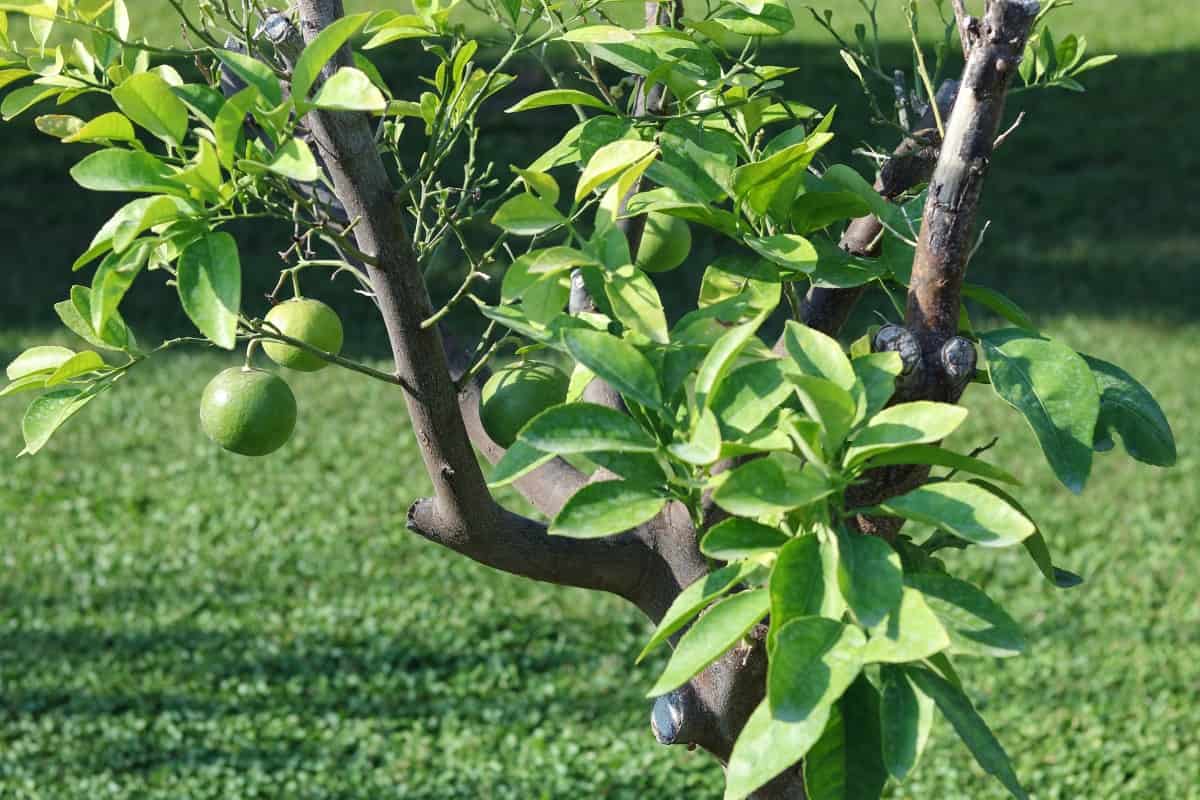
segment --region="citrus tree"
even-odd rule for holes
[[[798,22],[782,0],[714,0],[703,7],[651,2],[639,24],[622,24],[601,0],[468,0],[483,33],[457,23],[457,2],[415,0],[412,11],[345,15],[341,0],[300,0],[284,10],[262,1],[171,3],[181,20],[186,47],[159,48],[138,38],[122,0],[0,0],[3,118],[96,94],[107,108],[87,120],[60,110],[35,118],[38,129],[84,151],[70,174],[84,191],[133,193],[72,266],[91,273],[54,309],[88,348],[34,347],[9,364],[3,394],[37,392],[22,421],[26,454],[37,453],[66,421],[167,350],[190,344],[245,351],[245,365],[215,375],[200,401],[200,426],[221,447],[255,457],[283,446],[302,411],[283,377],[253,361],[309,372],[333,363],[394,385],[403,396],[435,493],[408,509],[409,529],[467,557],[526,578],[615,593],[656,624],[641,656],[668,645],[672,655],[648,691],[659,741],[705,748],[726,766],[726,797],[871,798],[915,768],[936,716],[945,717],[979,764],[1018,798],[1026,795],[1004,751],[968,698],[953,659],[1017,656],[1025,646],[1018,624],[979,588],[953,574],[945,549],[1023,547],[1048,582],[1067,588],[1081,579],[1054,564],[1045,537],[1015,496],[1020,483],[1001,466],[938,444],[968,420],[957,401],[969,382],[986,384],[1032,426],[1051,470],[1072,493],[1084,490],[1094,455],[1121,440],[1130,457],[1164,467],[1176,459],[1171,429],[1151,395],[1123,370],[1043,335],[1014,302],[964,277],[982,238],[978,205],[1011,91],[1050,87],[1082,90],[1077,76],[1111,59],[1087,56],[1083,36],[1053,37],[1046,20],[1056,1],[990,0],[975,18],[963,2],[903,0],[914,49],[909,73],[881,62],[874,0],[852,34],[827,11],[810,16],[840,42],[852,93],[862,90],[895,152],[877,158],[875,182],[821,155],[836,132],[835,115],[783,95],[788,68],[760,63],[762,42]],[[302,277],[323,268],[352,283],[385,324],[395,365],[384,371],[342,356],[343,325],[328,305],[301,293]],[[569,105],[578,119],[548,151],[500,169],[488,161],[483,109],[502,101],[510,114]],[[244,301],[238,242],[224,227],[241,220],[272,218],[295,226],[271,302]],[[121,314],[122,297],[135,281],[169,281],[196,330],[148,343]],[[423,48],[435,66],[418,80],[380,74],[369,54],[392,47]],[[468,262],[461,286],[435,307],[424,272],[447,249]],[[670,318],[659,295],[684,265],[704,270],[695,305]],[[841,331],[866,291],[891,299],[891,316],[863,330]],[[466,346],[442,329],[459,306],[479,311],[486,332]],[[547,525],[499,506],[492,490],[512,484],[550,521]],[[539,65],[549,89],[512,96],[516,65]],[[688,264],[693,234],[725,243],[712,264]],[[963,300],[989,308],[1005,327],[974,327]],[[947,81],[948,52],[962,47],[963,73]],[[931,53],[918,36],[922,22],[943,37]]]

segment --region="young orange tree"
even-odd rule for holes
[[[200,424],[219,445],[252,456],[282,447],[302,411],[283,377],[251,366],[258,347],[285,369],[314,370],[332,363],[395,385],[403,395],[436,494],[410,506],[408,528],[469,558],[527,578],[616,593],[657,624],[642,655],[668,644],[674,652],[650,690],[659,741],[703,747],[726,765],[726,797],[872,798],[914,769],[937,711],[949,721],[979,763],[1017,797],[1026,796],[1005,753],[965,694],[951,658],[1017,656],[1025,646],[1017,622],[977,587],[952,575],[943,548],[1023,546],[1048,581],[1066,588],[1080,579],[1054,565],[1042,532],[1011,494],[1018,482],[1003,468],[938,444],[967,420],[957,401],[970,381],[987,384],[1032,425],[1050,467],[1070,491],[1083,491],[1094,455],[1119,435],[1132,458],[1166,467],[1176,458],[1171,430],[1152,396],[1123,370],[1044,336],[1011,300],[963,278],[981,238],[977,210],[1011,86],[1081,88],[1075,78],[1109,58],[1087,58],[1082,37],[1053,38],[1045,20],[1056,1],[992,0],[973,18],[963,1],[904,2],[914,49],[910,76],[880,63],[874,0],[850,43],[828,13],[811,16],[841,41],[845,63],[900,144],[870,180],[821,156],[835,129],[833,116],[782,95],[787,68],[759,63],[761,41],[788,31],[796,21],[782,0],[649,3],[641,25],[619,25],[602,0],[468,0],[493,23],[480,35],[452,22],[453,2],[416,0],[412,11],[345,15],[341,0],[300,0],[283,11],[261,1],[171,3],[181,18],[188,47],[160,49],[137,38],[122,0],[0,0],[5,120],[37,105],[102,94],[110,108],[88,120],[57,112],[36,118],[37,128],[87,152],[70,172],[82,190],[137,194],[103,226],[73,268],[93,270],[56,308],[64,324],[94,349],[33,347],[8,366],[5,393],[37,391],[22,422],[27,454],[37,453],[64,422],[166,350],[190,343],[245,350],[246,366],[216,375],[200,400]],[[578,119],[548,151],[502,170],[488,163],[483,109],[511,84],[516,63],[539,63],[551,88],[518,97],[508,113],[570,105]],[[342,323],[329,307],[299,291],[305,271],[324,267],[353,282],[385,322],[395,366],[386,372],[341,356]],[[290,288],[295,297],[272,307],[243,300],[238,241],[222,228],[239,219],[284,219],[296,229],[271,300]],[[122,298],[135,280],[168,280],[198,332],[155,344],[142,340],[120,312]],[[670,319],[660,298],[702,228],[724,241],[723,255],[705,267],[696,306]],[[387,80],[364,54],[387,47],[423,47],[437,67],[419,80]],[[424,281],[427,266],[449,248],[469,262],[461,287],[436,308]],[[446,352],[448,311],[471,302],[488,324],[480,342]],[[835,339],[866,290],[894,300],[891,321]],[[513,483],[551,522],[547,525],[500,507],[491,489]],[[963,310],[964,297],[988,307],[1010,326],[980,331]],[[921,47],[918,26],[932,18],[945,37],[932,57]],[[966,57],[958,80],[941,80],[953,42]],[[479,289],[501,267],[499,294]],[[487,478],[476,451],[496,464]]]

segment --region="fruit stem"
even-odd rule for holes
[[[300,288],[299,277],[299,273],[298,269],[294,268],[290,270],[294,296],[296,298],[300,298],[303,296]]]
[[[252,361],[253,355],[259,344],[260,340],[259,338],[253,338],[248,343],[246,351],[243,369],[245,371],[249,371],[253,368]]]

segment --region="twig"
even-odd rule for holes
[[[1012,125],[999,135],[994,142],[993,146],[993,150],[999,148],[1003,142],[1022,124],[1026,111],[1021,111]]]
[[[956,20],[964,57],[969,56],[976,35],[977,20],[968,14],[964,0],[952,0]]]

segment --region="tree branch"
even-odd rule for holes
[[[964,0],[952,0],[953,7],[964,58],[968,57],[979,35],[978,20],[967,13]]]
[[[933,366],[933,354],[957,332],[963,278],[972,243],[971,237],[983,184],[1003,114],[1007,88],[1021,58],[1027,36],[1040,7],[1037,0],[997,0],[988,6],[976,45],[971,50],[963,75],[962,84],[947,126],[945,142],[931,180],[914,262],[905,324],[920,340],[927,367]],[[942,369],[926,371],[945,375]]]

